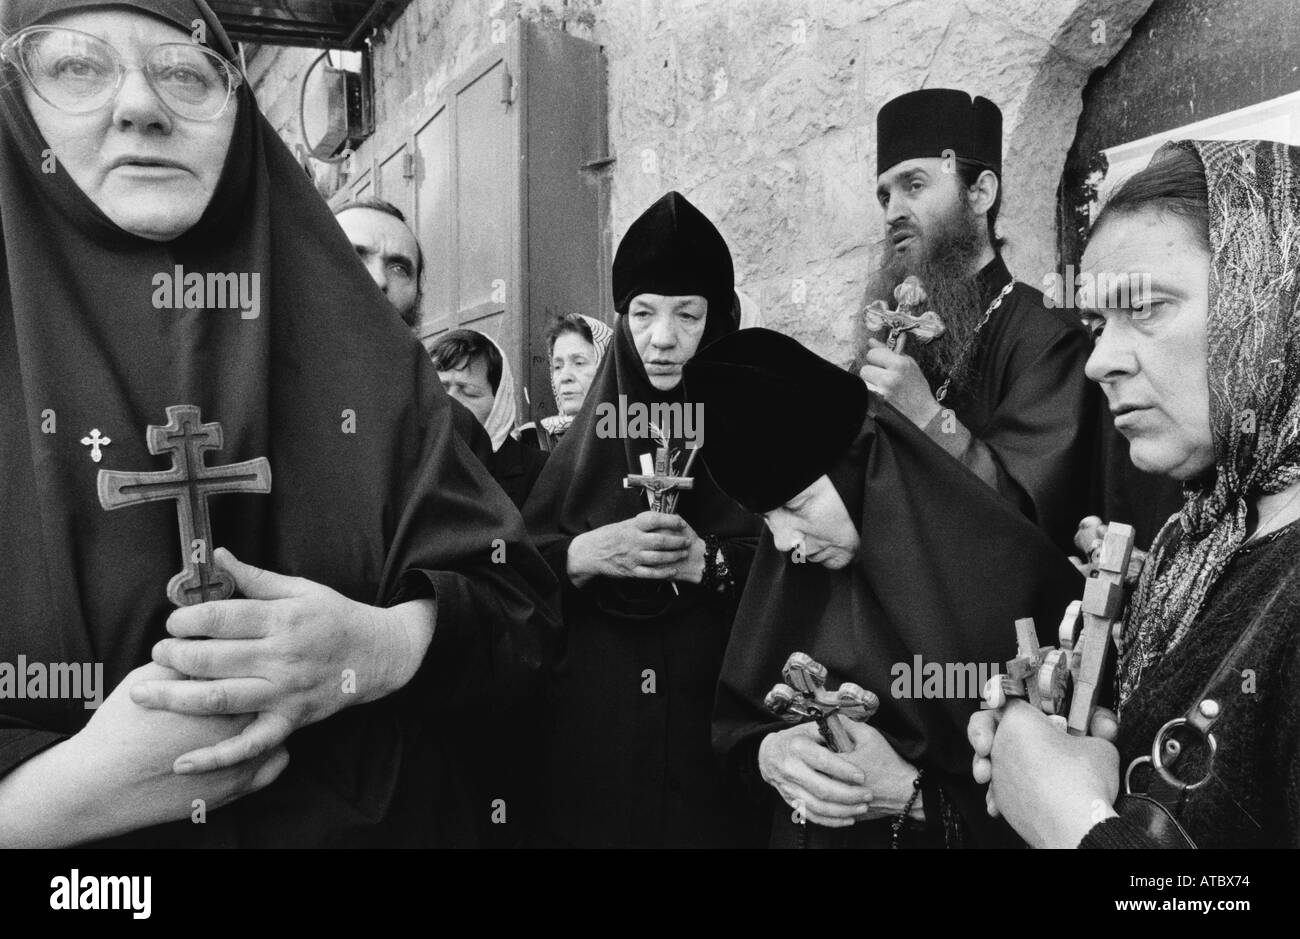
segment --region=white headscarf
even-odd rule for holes
[[[484,424],[485,430],[491,439],[493,451],[498,451],[509,436],[516,436],[517,408],[513,375],[508,358],[494,339],[481,333],[496,348],[502,359],[501,375],[495,394],[493,405]]]
[[[585,315],[580,316],[586,322],[591,331],[596,349],[596,365],[601,361],[613,336],[613,329],[606,323]]]
[[[591,331],[595,348],[595,364],[598,369],[613,336],[613,330],[608,324],[588,316],[580,314],[581,318],[585,321]],[[563,433],[573,421],[573,417],[557,414],[540,419],[542,426],[549,435],[556,436]],[[558,390],[552,379],[552,389],[559,407]]]

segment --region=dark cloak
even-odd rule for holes
[[[619,316],[613,341],[580,412],[543,469],[523,512],[531,535],[562,583],[566,648],[548,691],[543,742],[545,752],[541,841],[584,846],[714,846],[763,843],[762,819],[745,811],[716,764],[710,748],[710,711],[736,600],[683,582],[678,597],[662,582],[596,578],[579,590],[566,577],[568,547],[575,535],[635,516],[649,508],[643,491],[623,488],[622,477],[640,471],[639,454],[654,452],[653,440],[597,436],[597,411],[601,404],[617,406],[622,394],[628,403],[691,402],[681,386],[663,393],[652,386],[634,346],[626,315]],[[720,492],[696,462],[694,490],[682,493],[676,509],[700,537],[718,535],[739,589],[744,583],[760,523]],[[700,347],[736,329],[729,306],[710,303]],[[643,291],[679,295],[701,293],[702,276],[670,287],[637,279]],[[646,669],[654,670],[655,693],[643,693]],[[622,296],[620,314],[634,294]]]
[[[1084,366],[1091,351],[1089,339],[1071,310],[1045,307],[1040,291],[1018,282],[981,330],[968,386],[944,400],[974,439],[958,457],[1050,536],[1060,550],[1069,552],[1078,522],[1089,513],[1094,456],[1092,452],[1101,392],[1085,377]],[[982,302],[989,305],[1012,277],[999,256],[978,274]],[[935,440],[943,446],[956,441],[957,435],[937,433]]]
[[[765,734],[788,726],[763,709],[763,701],[791,652],[803,651],[828,668],[828,688],[850,680],[879,695],[881,707],[871,721],[906,760],[926,770],[925,802],[929,827],[942,832],[944,805],[959,815],[970,842],[976,845],[1015,843],[1010,829],[987,818],[982,788],[973,784],[966,726],[981,689],[970,681],[966,699],[894,698],[895,662],[913,668],[915,654],[927,663],[1005,664],[1015,653],[1014,620],[1033,616],[1042,642],[1054,644],[1057,625],[1069,600],[1081,595],[1083,581],[1041,531],[1017,514],[895,410],[873,395],[858,437],[828,474],[860,528],[861,546],[853,563],[839,572],[811,563],[796,564],[776,549],[769,531],[763,533],[736,620],[721,676],[715,718],[715,745],[730,767],[776,812],[775,842],[790,843],[791,811],[757,774],[757,748]],[[888,843],[887,822],[859,824],[842,832],[808,825],[808,837],[843,845]]]
[[[384,700],[344,711],[291,737],[289,768],[272,787],[211,814],[203,827],[181,822],[137,832],[122,841],[153,845],[443,845],[473,842],[473,824],[461,799],[464,773],[440,729],[487,698],[506,699],[527,690],[547,661],[555,633],[554,579],[528,541],[519,516],[453,427],[453,412],[431,364],[367,274],[328,209],[242,84],[231,148],[209,210],[192,230],[168,244],[141,240],[117,228],[61,171],[41,173],[43,142],[10,69],[4,80],[0,143],[0,494],[4,578],[0,578],[0,661],[102,662],[107,690],[148,659],[171,610],[164,585],[180,567],[175,503],[162,502],[105,512],[95,494],[98,470],[160,470],[168,464],[146,450],[145,427],[165,422],[166,406],[191,403],[224,428],[224,448],[207,456],[210,466],[266,456],[274,478],[270,495],[223,495],[210,499],[214,540],[255,566],[324,583],[354,600],[382,606],[418,596],[436,597],[439,621],[424,665],[408,687]],[[152,308],[152,277],[181,264],[186,272],[259,272],[262,314],[248,321],[231,309],[161,310]],[[0,774],[77,731],[91,715],[79,701],[0,701]],[[237,54],[208,6],[198,0],[138,0],[127,5],[183,27],[201,16],[212,48],[234,61]],[[0,3],[3,29],[10,33],[56,11],[101,4],[50,2]],[[113,439],[98,464],[78,440],[93,427]],[[491,563],[495,538],[506,547],[508,564]],[[343,432],[345,408],[355,412],[355,433]],[[52,413],[58,432],[41,430]]]
[[[522,508],[549,455],[549,451],[542,451],[513,437],[507,437],[499,449],[489,457],[493,477],[504,490],[513,504]]]

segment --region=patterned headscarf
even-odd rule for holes
[[[1258,496],[1280,492],[1300,478],[1300,199],[1300,149],[1269,141],[1180,141],[1163,147],[1189,149],[1198,154],[1205,168],[1208,193],[1211,258],[1208,323],[1208,372],[1215,473],[1200,486],[1188,486],[1184,508],[1167,522],[1156,539],[1126,622],[1119,676],[1121,707],[1134,691],[1144,668],[1179,644],[1204,606],[1207,596],[1247,537],[1247,509]]]

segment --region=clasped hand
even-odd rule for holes
[[[1051,722],[1045,714],[1023,700],[1013,699],[1001,708],[976,711],[968,721],[968,738],[974,750],[972,774],[978,784],[990,783],[985,802],[990,816],[1003,816],[1031,847],[1076,847],[1092,826],[1117,814],[1112,807],[1118,793],[1118,752],[1112,743],[1119,729],[1112,712],[1098,708],[1093,717],[1090,737],[1069,736]]]
[[[353,601],[327,587],[302,578],[285,576],[243,564],[224,548],[216,550],[213,561],[232,575],[244,599],[216,601],[176,609],[166,621],[170,637],[155,644],[152,661],[199,680],[144,680],[130,687],[131,700],[144,707],[192,715],[257,714],[256,718],[236,736],[214,745],[180,755],[173,765],[176,773],[204,773],[253,760],[281,745],[295,729],[323,719],[347,706],[377,699],[392,690],[394,663],[401,660],[404,636],[384,610]]]
[[[79,732],[21,764],[0,781],[0,847],[59,847],[113,836],[220,808],[272,783],[286,767],[290,758],[284,747],[273,747],[261,756],[229,768],[198,775],[176,775],[172,761],[188,749],[215,744],[238,733],[254,719],[251,715],[197,717],[141,707],[132,701],[128,690],[139,683],[180,679],[184,676],[151,662],[130,672],[110,693]]]
[[[879,731],[867,723],[847,721],[843,724],[855,743],[851,752],[836,754],[825,747],[816,724],[804,723],[767,735],[760,744],[758,758],[760,775],[794,809],[815,824],[835,828],[850,826],[858,821],[897,816],[912,795],[917,769],[901,757]],[[919,797],[913,804],[913,817],[924,818]]]
[[[1119,728],[1114,713],[1100,707],[1094,712],[1088,737],[1071,736],[1061,730],[1044,714],[1023,700],[1011,700],[1001,708],[976,711],[968,721],[968,738],[974,750],[972,774],[977,784],[989,783],[985,803],[990,816],[1003,816],[1032,847],[1075,847],[1092,826],[1116,814],[1112,806],[1118,794],[1118,753],[1113,744]],[[1097,516],[1089,516],[1080,522],[1073,542],[1086,559],[1105,537],[1107,526]],[[1091,572],[1091,564],[1072,557],[1071,562],[1086,576]]]
[[[567,564],[570,580],[580,588],[595,577],[679,580],[699,584],[704,571],[704,542],[680,515],[645,510],[633,518],[601,526],[577,536],[570,542]]]

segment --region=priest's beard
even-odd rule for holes
[[[955,395],[970,381],[974,359],[973,341],[984,307],[974,269],[987,238],[985,217],[971,211],[961,191],[950,212],[939,223],[923,233],[923,253],[897,253],[888,240],[879,269],[868,287],[866,302],[881,298],[891,309],[897,307],[892,292],[907,276],[916,275],[929,296],[921,311],[932,310],[939,314],[946,328],[943,335],[925,345],[909,335],[904,351],[915,359],[935,392],[946,379],[950,380],[948,395]]]

